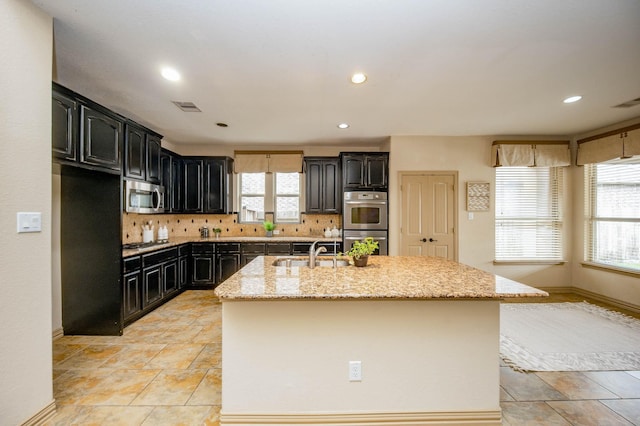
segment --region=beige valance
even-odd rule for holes
[[[234,154],[234,172],[237,173],[289,173],[294,172],[301,173],[303,164],[303,151],[236,151]]]
[[[577,158],[576,165],[581,165],[604,162],[623,157],[623,140],[617,136],[609,136],[604,138],[585,142],[578,145]]]
[[[580,165],[599,163],[621,158],[629,158],[640,154],[640,125],[621,129],[578,141],[577,159],[575,164]]]
[[[561,167],[570,165],[570,150],[568,141],[494,141],[492,147],[492,167]]]

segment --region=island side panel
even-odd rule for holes
[[[253,415],[254,424],[260,424],[260,415],[280,415],[305,414],[322,413],[348,414],[353,413],[423,413],[425,418],[434,413],[447,412],[467,416],[470,424],[478,413],[496,422],[482,424],[500,424],[499,387],[499,300],[455,300],[299,301],[223,301],[222,421],[237,415]],[[348,381],[348,361],[362,361],[362,382]]]

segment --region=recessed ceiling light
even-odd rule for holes
[[[176,81],[180,80],[181,77],[177,70],[176,70],[172,68],[166,67],[161,70],[161,75],[166,79],[170,81]]]
[[[578,95],[574,96],[572,96],[567,98],[562,101],[565,103],[573,103],[578,101],[582,99],[582,96]]]
[[[341,123],[336,126],[341,129],[346,129],[350,127],[348,123]]]
[[[364,83],[367,79],[367,76],[363,73],[361,72],[357,72],[359,73],[354,73],[351,77],[351,82],[355,84],[360,84]]]

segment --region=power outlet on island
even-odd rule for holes
[[[349,361],[349,381],[353,382],[358,381],[362,381],[362,365],[361,361]]]

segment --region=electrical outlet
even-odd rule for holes
[[[349,361],[349,381],[362,381],[362,366],[361,361]]]

